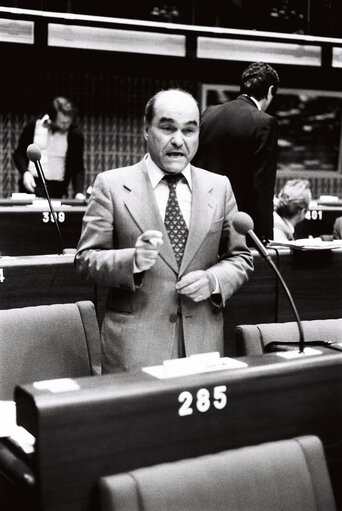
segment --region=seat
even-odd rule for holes
[[[239,325],[235,327],[235,332],[236,352],[237,356],[259,355],[265,353],[265,347],[272,342],[299,342],[299,332],[297,322],[285,322],[283,323],[268,323],[252,325]],[[336,343],[342,341],[342,319],[323,319],[321,320],[307,320],[301,322],[303,327],[305,341],[311,342],[314,341],[326,341]]]
[[[14,385],[28,383],[33,381],[68,377],[79,377],[100,374],[100,333],[94,305],[91,301],[81,301],[74,303],[43,305],[29,307],[0,310],[0,400],[14,400]]]
[[[59,378],[73,378],[100,374],[100,333],[94,305],[90,300],[73,303],[46,305],[0,310],[0,400],[14,400],[14,386],[35,381]],[[12,510],[24,509],[30,499],[36,500],[36,484],[35,475],[21,451],[10,439],[4,438],[0,443],[0,497],[2,501],[7,499]]]
[[[157,465],[111,476],[102,477],[99,481],[100,511],[273,511],[278,509],[284,511],[335,511],[336,507],[322,444],[319,438],[311,435],[230,450],[214,454]]]

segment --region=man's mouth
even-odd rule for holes
[[[184,157],[184,154],[182,152],[176,151],[172,151],[167,153],[167,156],[173,158],[177,158]]]

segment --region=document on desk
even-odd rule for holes
[[[220,357],[219,352],[210,352],[208,353],[198,354],[183,358],[177,359],[165,360],[162,365],[146,367],[142,368],[143,371],[157,378],[162,379],[177,377],[223,370],[248,367],[247,363],[228,357]]]
[[[31,454],[34,450],[35,441],[35,437],[29,433],[26,429],[22,427],[17,425],[16,418],[16,403],[13,401],[8,401],[0,400],[0,438],[6,437],[12,440],[21,450],[27,454]]]
[[[267,245],[270,247],[282,246],[303,251],[332,250],[335,249],[342,249],[342,240],[323,241],[320,237],[317,238],[306,238],[283,242],[272,241]]]

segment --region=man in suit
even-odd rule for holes
[[[145,109],[144,132],[148,152],[141,161],[129,167],[105,171],[96,177],[92,193],[83,221],[83,226],[75,260],[76,270],[87,279],[109,287],[102,327],[102,371],[106,373],[159,364],[164,360],[217,350],[223,355],[223,322],[222,307],[247,279],[253,268],[252,256],[245,242],[245,237],[238,234],[232,226],[232,218],[238,210],[228,178],[189,165],[198,147],[199,111],[195,99],[187,92],[175,88],[158,93],[149,100]],[[223,254],[219,259],[219,247],[223,237],[226,241]]]
[[[208,107],[203,115],[200,132],[199,149],[192,163],[196,165],[227,176],[231,183],[236,199],[239,210],[247,212],[253,219],[256,233],[265,243],[273,237],[273,198],[275,185],[277,156],[277,122],[275,118],[267,114],[266,110],[269,106],[277,90],[279,82],[278,75],[274,69],[266,63],[258,62],[249,65],[242,74],[240,86],[240,95],[234,100],[218,105]]]

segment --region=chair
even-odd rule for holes
[[[90,300],[73,303],[46,305],[0,310],[0,400],[13,400],[15,385],[41,380],[69,377],[73,378],[100,374],[100,333],[94,305]],[[22,453],[10,439],[4,438],[0,443],[0,498],[2,502],[8,500],[10,508],[14,510],[24,509],[30,500],[36,503],[36,480],[35,475]]]
[[[18,384],[29,383],[33,381],[69,377],[78,377],[96,374],[100,374],[100,333],[94,305],[91,301],[81,301],[74,303],[44,305],[4,310],[0,310],[0,399],[7,400],[14,400],[14,387]]]
[[[296,322],[286,322],[284,323],[268,323],[252,325],[236,325],[235,332],[236,352],[237,356],[252,355],[259,355],[265,352],[265,347],[272,342],[299,342],[299,330]],[[320,320],[310,320],[302,321],[305,341],[326,341],[336,343],[342,341],[342,319],[324,319]]]
[[[99,482],[100,507],[101,511],[263,511],[273,511],[279,509],[283,511],[334,511],[336,507],[321,440],[315,436],[310,435],[287,440],[283,440],[229,450],[214,454],[138,469],[115,475],[102,477]]]

